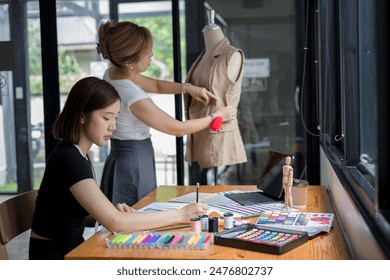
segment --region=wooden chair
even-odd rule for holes
[[[35,202],[37,195],[37,190],[33,190],[15,196],[1,203],[0,204],[0,259],[6,260],[9,259],[8,253],[5,245],[17,236],[22,233],[30,229],[31,229],[33,214],[35,206]]]

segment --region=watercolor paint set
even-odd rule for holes
[[[134,232],[132,233],[117,233],[111,238],[106,238],[106,246],[109,248],[147,248],[170,249],[207,249],[213,242],[213,233],[176,232],[169,233],[169,232],[160,233],[154,232]]]
[[[278,229],[255,225],[242,225],[214,235],[214,244],[219,245],[260,252],[280,255],[292,250],[308,241],[308,233],[306,232]]]

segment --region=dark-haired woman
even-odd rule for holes
[[[92,145],[105,146],[116,127],[116,120],[119,114],[120,106],[120,97],[115,88],[105,81],[94,77],[88,77],[77,82],[71,90],[64,107],[53,127],[54,137],[60,141],[50,155],[48,159],[36,202],[30,239],[29,259],[63,259],[66,254],[83,242],[84,222],[88,215],[112,232],[147,230],[156,227],[166,226],[171,224],[186,223],[192,218],[207,211],[207,205],[199,203],[192,204],[178,210],[153,212],[137,212],[126,204],[113,205],[100,190],[95,179],[92,165],[88,156],[88,152]]]

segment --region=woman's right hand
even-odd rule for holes
[[[203,203],[195,203],[187,205],[186,206],[180,209],[178,209],[180,215],[183,223],[190,223],[191,219],[194,218],[198,217],[201,215],[206,214],[208,209],[208,205]]]
[[[214,117],[220,116],[222,118],[223,122],[227,122],[235,119],[237,115],[237,109],[231,106],[227,106],[225,107],[221,107],[219,108],[213,113]]]

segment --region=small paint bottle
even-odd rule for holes
[[[208,215],[200,215],[199,217],[201,220],[201,229],[202,231],[206,231],[207,233],[208,229]]]
[[[192,218],[191,221],[191,231],[198,233],[201,233],[202,229],[201,231],[201,219],[199,218]]]
[[[233,214],[229,212],[225,213],[224,214],[224,227],[225,229],[229,229],[233,228]]]

